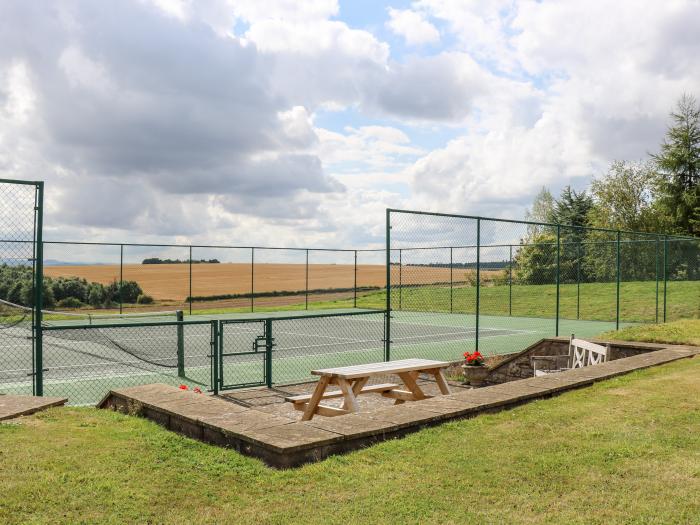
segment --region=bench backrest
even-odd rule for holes
[[[570,338],[569,351],[569,368],[578,368],[597,364],[608,361],[610,353],[610,345],[603,346],[580,339],[576,339],[573,333]]]

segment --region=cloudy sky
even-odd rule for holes
[[[0,0],[0,177],[47,180],[46,238],[304,246],[362,247],[382,244],[386,206],[519,218],[542,184],[556,192],[567,183],[582,189],[614,159],[644,159],[662,140],[669,110],[684,91],[700,96],[700,1],[656,0],[581,1],[423,0],[412,2],[368,0],[202,0],[28,1]]]

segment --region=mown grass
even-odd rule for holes
[[[507,285],[482,286],[480,290],[480,312],[485,315],[510,315],[520,317],[554,318],[556,313],[556,284],[540,285],[513,285],[511,290]],[[476,310],[476,287],[466,287],[437,286],[428,286],[395,288],[392,292],[392,308],[437,312],[444,311],[473,314]],[[614,321],[616,317],[616,283],[584,283],[578,287],[574,284],[560,284],[560,318],[604,321]],[[620,320],[626,322],[652,322],[663,319],[663,283],[660,283],[657,305],[656,282],[621,282],[620,289]],[[700,317],[700,281],[674,281],[667,283],[666,320]],[[386,291],[379,291],[358,295],[357,304],[359,308],[384,309],[386,305]],[[353,308],[354,302],[352,298],[340,300],[309,302],[308,310],[344,308]],[[249,307],[239,308],[214,308],[193,310],[193,314],[210,315],[251,311]],[[280,306],[256,306],[257,312],[276,311],[290,311],[304,309],[306,304],[302,303]]]
[[[588,388],[499,413],[451,423],[295,470],[277,472],[235,452],[187,439],[140,418],[86,408],[61,408],[0,425],[0,523],[342,523],[349,522],[384,523],[694,523],[700,514],[700,372],[700,359],[695,358],[623,376]]]
[[[700,346],[700,320],[696,319],[689,319],[676,321],[664,324],[640,325],[626,327],[620,330],[607,332],[601,334],[601,338],[619,339],[621,340],[679,344],[696,345]]]

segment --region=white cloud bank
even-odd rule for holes
[[[404,39],[415,51],[397,60],[389,45],[369,30],[350,27],[343,20],[343,6],[332,0],[296,2],[290,0],[254,1],[130,0],[108,5],[87,0],[64,0],[57,2],[7,2],[0,4],[0,172],[4,178],[47,179],[49,200],[48,236],[128,240],[169,238],[211,243],[358,246],[381,242],[383,209],[388,205],[517,217],[541,185],[582,184],[616,158],[638,159],[655,148],[663,135],[668,111],[682,91],[696,92],[700,83],[699,3],[691,1],[657,2],[620,1],[571,4],[501,1],[419,0],[406,9],[388,6],[380,24]],[[317,116],[331,109],[355,115],[350,124],[327,130],[317,124]],[[451,140],[429,148],[418,143],[432,129]]]

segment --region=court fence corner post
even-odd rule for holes
[[[177,368],[179,377],[184,378],[185,376],[184,330],[184,316],[182,310],[176,310],[176,319],[178,323],[176,327],[177,335]]]
[[[44,182],[40,181],[36,183],[35,206],[35,231],[34,238],[36,244],[35,255],[35,269],[34,328],[34,364],[35,368],[34,373],[34,395],[39,396],[43,396],[43,341],[42,318],[43,294],[43,216]]]
[[[560,313],[560,244],[561,228],[559,224],[557,224],[556,233],[557,242],[556,253],[556,310],[555,317],[556,315],[555,330],[555,336],[559,337]]]
[[[385,362],[390,360],[391,322],[391,244],[391,210],[387,208],[386,213],[386,270],[386,301],[385,316],[384,351]]]
[[[475,314],[475,351],[479,351],[479,346],[480,306],[480,257],[481,235],[481,218],[477,218],[477,227],[476,238],[477,242],[476,255],[476,291]]]
[[[267,388],[272,388],[273,382],[272,373],[273,365],[272,361],[273,357],[273,348],[274,344],[273,331],[273,319],[267,318],[265,321],[265,379]]]
[[[193,289],[192,291],[192,247],[190,244],[189,249],[188,271],[189,285],[189,315],[192,315]]]
[[[616,330],[620,329],[619,328],[620,318],[620,291],[621,269],[621,253],[620,249],[621,239],[621,232],[618,230],[616,234]]]
[[[667,319],[667,295],[668,267],[668,236],[664,234],[663,261],[663,323],[666,323]]]

